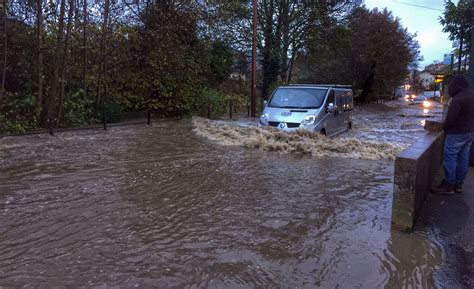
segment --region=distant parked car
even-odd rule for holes
[[[417,95],[415,93],[411,92],[407,92],[405,95],[405,101],[409,102],[413,100]]]
[[[431,99],[440,98],[441,96],[441,95],[440,91],[426,91],[421,94],[427,98],[427,99]]]
[[[421,104],[424,108],[430,108],[432,105],[432,103],[429,98],[425,96],[422,94],[418,95],[417,94],[414,98],[409,100],[409,104],[412,105],[417,105]]]
[[[414,104],[418,104],[422,103],[427,100],[427,97],[421,94],[422,95],[417,95],[410,101]]]

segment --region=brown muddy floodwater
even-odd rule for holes
[[[107,131],[95,130],[60,133],[53,137],[46,135],[0,138],[0,287],[81,287],[239,288],[433,288],[432,274],[443,260],[438,245],[423,232],[404,234],[390,231],[393,161],[385,159],[369,160],[358,158],[278,152],[224,145],[196,133],[191,120],[112,128]],[[357,128],[350,137],[358,136]]]

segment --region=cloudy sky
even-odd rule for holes
[[[442,27],[439,23],[439,18],[442,14],[445,0],[365,0],[364,3],[369,8],[377,8],[381,9],[386,8],[391,11],[396,17],[400,18],[403,26],[407,28],[410,33],[417,33],[417,39],[421,47],[421,54],[424,58],[424,61],[420,63],[420,69],[436,60],[442,61],[444,53],[449,53],[452,49],[452,42],[448,40],[448,34],[442,33]],[[418,7],[419,6],[427,7],[426,8]]]

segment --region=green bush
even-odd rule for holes
[[[232,103],[232,110],[235,112],[247,112],[249,104],[249,97],[245,95],[236,93],[230,93],[225,96],[225,101],[227,105],[231,103]]]
[[[204,88],[201,92],[196,95],[192,100],[192,105],[191,112],[200,115],[207,115],[208,111],[210,111],[211,115],[221,115],[226,112],[226,101],[224,93],[214,89]]]
[[[83,126],[89,124],[101,122],[104,113],[105,114],[107,122],[117,122],[123,120],[123,110],[120,103],[114,97],[107,97],[104,101],[103,106],[96,107],[94,98],[84,98],[84,91],[81,89],[72,93],[66,97],[64,105],[64,126],[71,127]]]
[[[3,115],[0,115],[0,133],[5,133],[22,134],[29,130],[31,130],[35,128],[34,124],[29,121],[23,120],[16,120],[12,121],[8,119]]]
[[[107,122],[118,122],[123,120],[124,118],[124,112],[122,107],[120,103],[113,97],[109,97],[105,99],[104,104],[104,114],[105,112]]]
[[[6,93],[3,105],[0,112],[0,132],[3,132],[19,134],[26,132],[27,130],[31,130],[35,128],[36,121],[34,112],[35,108],[36,98],[31,95],[21,95],[14,93]]]
[[[72,127],[85,125],[98,121],[94,116],[94,109],[93,111],[94,104],[94,100],[90,99],[84,97],[84,92],[82,89],[74,92],[69,95],[65,98],[64,107],[64,126],[68,127]]]

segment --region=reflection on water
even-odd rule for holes
[[[194,134],[191,120],[142,126],[115,128],[106,131],[89,131],[62,133],[54,137],[45,135],[0,139],[0,286],[13,287],[32,285],[43,287],[96,287],[229,288],[281,287],[316,288],[428,288],[432,286],[431,275],[441,258],[438,248],[421,233],[405,234],[390,232],[390,220],[393,162],[330,157],[312,157],[300,154],[280,154],[231,146],[221,146]]]

